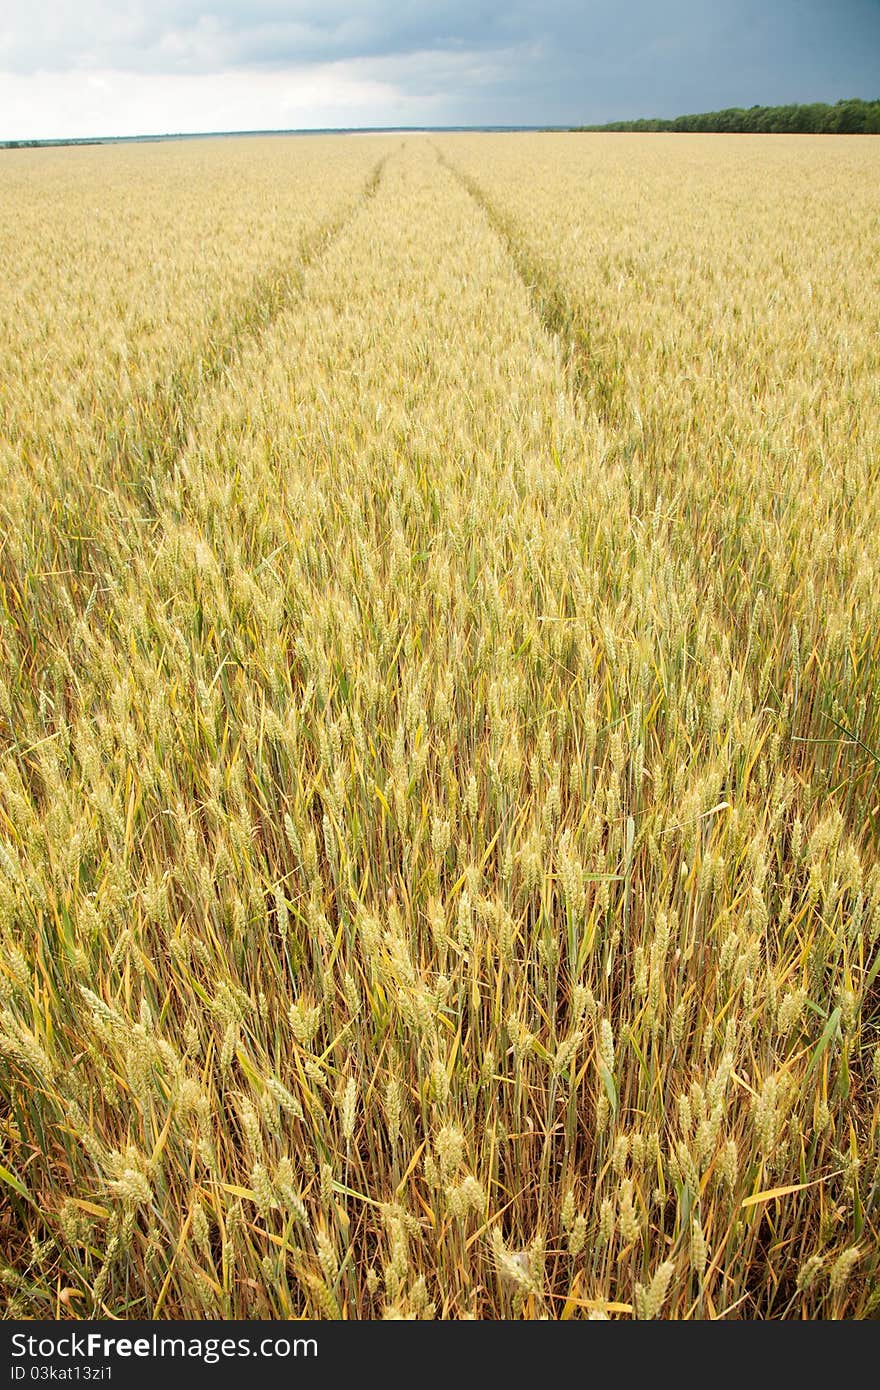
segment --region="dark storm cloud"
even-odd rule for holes
[[[545,7],[532,2],[500,6],[481,0],[461,0],[434,6],[411,2],[392,5],[371,0],[340,3],[336,0],[206,0],[81,0],[51,0],[32,6],[13,0],[6,20],[0,20],[0,59],[7,70],[122,68],[143,71],[203,73],[231,67],[270,67],[399,56],[423,51],[478,50],[508,46],[539,32]],[[554,7],[559,15],[575,15],[578,6],[564,4]]]
[[[0,29],[0,69],[11,73],[120,71],[144,74],[202,75],[233,71],[256,73],[337,63],[395,88],[405,100],[443,89],[445,120],[464,123],[566,123],[648,114],[668,115],[726,105],[880,95],[880,0],[670,0],[665,4],[647,0],[515,0],[508,4],[458,0],[443,4],[323,0],[173,0],[4,0]]]

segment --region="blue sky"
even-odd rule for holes
[[[646,115],[666,116],[730,105],[880,96],[880,0],[601,0],[511,0],[506,5],[467,0],[428,5],[418,0],[348,0],[78,0],[2,0],[0,7],[0,139],[225,129],[378,125],[587,123]]]

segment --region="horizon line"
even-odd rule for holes
[[[365,125],[358,126],[269,128],[166,132],[147,132],[130,135],[108,135],[33,137],[19,137],[0,139],[0,148],[28,148],[70,145],[87,145],[115,143],[161,142],[174,140],[271,136],[302,136],[340,134],[390,134],[460,132],[481,132],[494,133],[530,131],[569,131],[575,128],[570,123],[558,124],[537,123],[533,124],[460,124],[438,125],[410,124],[391,126]]]

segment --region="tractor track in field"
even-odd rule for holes
[[[105,462],[114,485],[123,487],[127,484],[135,490],[146,514],[155,514],[157,507],[155,484],[186,448],[193,411],[203,394],[217,384],[248,343],[258,340],[284,312],[297,303],[305,293],[306,275],[379,188],[388,154],[379,159],[355,200],[336,215],[303,237],[298,259],[276,264],[255,278],[250,290],[232,307],[210,319],[198,345],[191,354],[117,413]]]
[[[626,397],[626,372],[613,343],[599,341],[583,307],[577,306],[540,261],[522,244],[515,221],[497,206],[478,182],[450,161],[441,150],[434,146],[438,161],[461,185],[484,215],[505,248],[528,294],[531,304],[545,331],[561,344],[566,371],[574,393],[588,411],[593,412],[608,429],[629,434],[632,420]]]
[[[161,480],[172,470],[187,448],[199,400],[222,380],[248,344],[258,343],[281,314],[295,306],[306,293],[306,276],[379,189],[389,154],[384,154],[373,167],[362,187],[337,213],[303,236],[298,255],[273,265],[254,277],[250,287],[232,306],[208,316],[189,353],[123,404],[116,401],[106,403],[105,441],[96,449],[88,489],[102,508],[114,508],[132,557],[163,510]],[[108,581],[111,562],[89,530],[77,524],[76,553],[72,568],[59,573],[75,574],[84,586],[94,585],[86,607],[98,620],[113,604],[114,585]],[[18,625],[22,631],[35,631],[30,611],[21,607]]]

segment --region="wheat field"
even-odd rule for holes
[[[860,1318],[880,1307],[880,343],[878,145],[855,138],[519,134],[256,139],[0,153],[0,1293],[6,1318]]]

